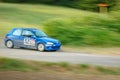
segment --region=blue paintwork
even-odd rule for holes
[[[44,44],[45,48],[45,50],[49,51],[50,50],[59,50],[61,46],[61,44],[59,40],[54,39],[47,36],[45,36],[37,37],[35,34],[36,31],[41,31],[39,32],[45,33],[40,30],[32,28],[15,28],[10,31],[10,32],[6,34],[6,36],[4,40],[6,46],[6,42],[9,40],[11,40],[13,42],[14,46],[28,48],[33,49],[37,49],[38,44],[40,43]],[[13,33],[15,30],[19,30],[18,29],[22,31],[23,33],[23,30],[27,30],[33,33],[35,35],[33,36],[26,36],[22,35],[22,32],[20,36],[13,35]],[[31,43],[30,44],[26,43],[29,42],[31,41]],[[26,42],[25,43],[25,39],[28,39],[26,40],[28,42]]]

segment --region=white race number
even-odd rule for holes
[[[28,38],[24,38],[24,45],[28,45],[35,46],[35,40],[33,39]]]

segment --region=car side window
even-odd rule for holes
[[[22,32],[22,30],[18,29],[14,31],[13,34],[13,35],[20,36]]]
[[[25,30],[23,30],[22,35],[34,35],[31,31]]]

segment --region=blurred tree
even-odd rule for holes
[[[109,8],[113,8],[111,7],[115,6],[116,2],[115,4],[116,0],[0,0],[0,1],[5,2],[20,3],[38,3],[36,4],[41,3],[55,5],[60,5],[74,8],[86,10],[93,11],[97,11],[98,9],[98,8],[97,4],[100,3],[107,3],[109,6]]]

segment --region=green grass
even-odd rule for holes
[[[68,72],[72,73],[85,74],[99,74],[114,75],[120,75],[120,67],[111,67],[95,66],[87,64],[70,64],[66,62],[61,62],[57,63],[51,62],[45,62],[29,61],[21,60],[6,58],[0,58],[0,71],[25,71],[29,72],[30,71],[45,72],[64,72],[64,73]]]
[[[44,29],[48,35],[54,37],[58,39],[62,42],[62,44],[66,45],[83,46],[120,46],[120,35],[119,31],[115,30],[115,27],[114,29],[111,27],[109,28],[108,22],[110,24],[112,23],[113,24],[111,21],[110,23],[108,18],[105,20],[103,17],[101,20],[101,17],[97,17],[97,15],[94,15],[94,18],[91,14],[90,16],[87,16],[83,18],[79,17],[70,18],[64,19],[59,19],[46,22],[45,25]],[[105,24],[107,25],[102,25]],[[108,23],[106,23],[107,21]]]
[[[87,64],[80,64],[79,67],[85,69],[89,68],[89,65]]]
[[[0,58],[0,70],[11,70],[15,71],[13,70],[20,71],[32,71],[37,69],[35,68],[34,68],[31,66],[22,61],[18,60],[11,59],[7,58]]]
[[[97,66],[98,71],[102,72],[104,74],[111,74],[120,75],[120,70],[117,71],[112,69],[107,68],[98,66],[98,68]]]
[[[66,62],[62,62],[58,64],[60,65],[58,66],[65,67],[67,67],[65,68],[69,67],[69,64]]]

